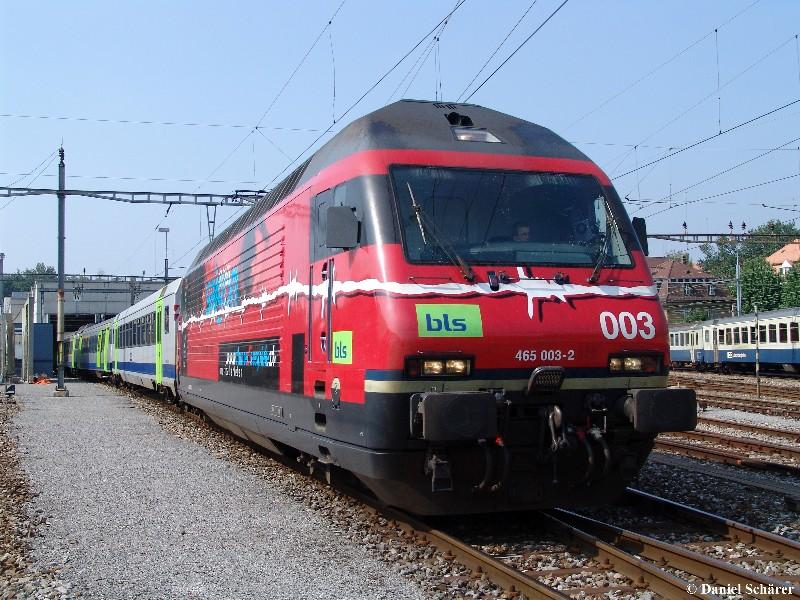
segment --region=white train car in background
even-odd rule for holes
[[[724,371],[754,371],[758,347],[760,369],[768,371],[800,372],[800,307],[759,313],[758,326],[754,314],[710,320],[688,325],[670,326],[670,355],[672,363],[676,366],[688,367],[700,370],[713,369]]]
[[[109,377],[117,383],[122,382],[155,390],[174,398],[177,394],[176,381],[177,293],[181,279],[171,282],[111,319],[97,324],[82,327],[79,331],[66,335],[67,367],[73,372],[94,373],[101,377]]]

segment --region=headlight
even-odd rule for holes
[[[445,366],[443,361],[439,360],[424,360],[422,364],[422,374],[425,376],[437,376],[442,374],[444,370]]]
[[[447,374],[454,375],[469,375],[469,369],[470,361],[462,359],[448,359],[445,364],[445,370]]]
[[[609,357],[608,367],[610,372],[615,373],[659,373],[661,370],[661,355],[646,355],[644,356],[633,356]]]
[[[410,357],[406,359],[406,374],[411,377],[437,377],[441,376],[460,377],[465,377],[471,374],[472,358],[438,358]]]
[[[642,366],[642,362],[641,358],[635,357],[625,357],[623,360],[623,371],[640,371]]]

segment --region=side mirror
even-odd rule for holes
[[[638,217],[634,217],[632,220],[632,225],[645,256],[649,256],[649,250],[648,243],[646,222],[644,218]]]
[[[359,241],[359,222],[352,208],[345,206],[336,206],[327,208],[326,223],[326,248],[335,248],[350,249],[357,246]]]

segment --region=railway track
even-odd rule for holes
[[[710,391],[752,395],[756,396],[756,385],[746,380],[722,381],[687,376],[683,373],[679,374],[671,373],[669,379],[670,385],[680,385],[695,388],[698,393],[705,393],[705,387]],[[769,398],[782,399],[794,402],[800,402],[800,386],[782,386],[766,383],[760,385],[762,398]]]
[[[404,539],[433,545],[443,554],[469,568],[475,576],[484,576],[511,594],[521,594],[528,598],[558,599],[599,597],[724,598],[731,585],[754,591],[746,597],[772,598],[800,595],[800,570],[800,543],[634,489],[626,490],[624,504],[658,515],[669,514],[677,523],[691,523],[698,531],[697,540],[681,544],[664,542],[653,536],[625,529],[574,512],[559,510],[503,516],[503,524],[497,524],[498,516],[484,517],[489,520],[481,525],[491,531],[475,538],[473,523],[457,527],[462,533],[456,533],[396,510],[378,505],[355,490],[347,489],[347,494],[355,496],[372,510],[390,520],[390,526],[402,532]],[[710,586],[710,592],[704,592],[703,584]]]
[[[800,466],[748,457],[733,451],[686,442],[679,441],[674,439],[659,437],[653,446],[657,449],[695,458],[732,465],[741,466],[766,471],[784,472],[795,475],[800,475]]]
[[[797,443],[800,442],[800,431],[767,427],[740,422],[706,417],[698,417],[698,425],[711,426],[741,431],[743,432],[757,434]]]
[[[746,412],[750,412],[769,415],[800,419],[800,403],[796,403],[777,400],[733,398],[712,392],[708,392],[703,390],[697,390],[697,395],[698,405],[703,409],[707,407],[729,408]]]
[[[696,430],[684,432],[672,432],[667,434],[667,438],[680,438],[692,441],[709,443],[734,449],[739,449],[772,457],[779,457],[796,461],[800,461],[800,447],[774,443],[765,441],[750,437],[734,436],[707,430]]]
[[[670,466],[687,471],[704,475],[712,481],[716,479],[735,483],[743,489],[750,488],[767,492],[777,498],[783,498],[785,503],[797,512],[800,512],[800,486],[781,478],[772,477],[765,473],[753,470],[733,469],[724,464],[708,462],[701,463],[691,458],[675,454],[656,451],[651,454],[648,460],[653,463]]]

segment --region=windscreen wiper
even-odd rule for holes
[[[610,237],[608,230],[604,236],[603,245],[599,252],[597,260],[592,273],[587,281],[590,283],[595,283],[598,279],[600,270],[602,267],[608,254],[607,249],[608,241]]]
[[[421,206],[417,203],[410,182],[407,182],[407,185],[411,199],[412,207],[414,211],[415,216],[422,238],[423,244],[427,245],[426,232],[426,228],[423,223],[422,210]]]
[[[432,241],[442,250],[445,255],[453,264],[459,268],[465,280],[473,283],[475,279],[475,273],[468,263],[466,263],[453,247],[440,239],[436,232],[435,225],[429,221],[421,206],[416,201],[410,182],[406,182],[410,194],[412,207],[414,211],[415,217],[421,233],[423,244],[428,245],[426,231]]]
[[[592,273],[587,281],[590,283],[596,283],[598,280],[600,271],[603,266],[608,255],[608,246],[612,233],[612,229],[607,220],[606,227],[606,232],[604,236],[603,243],[598,256]],[[607,216],[614,228],[618,230],[616,221],[605,197],[602,196]]]

